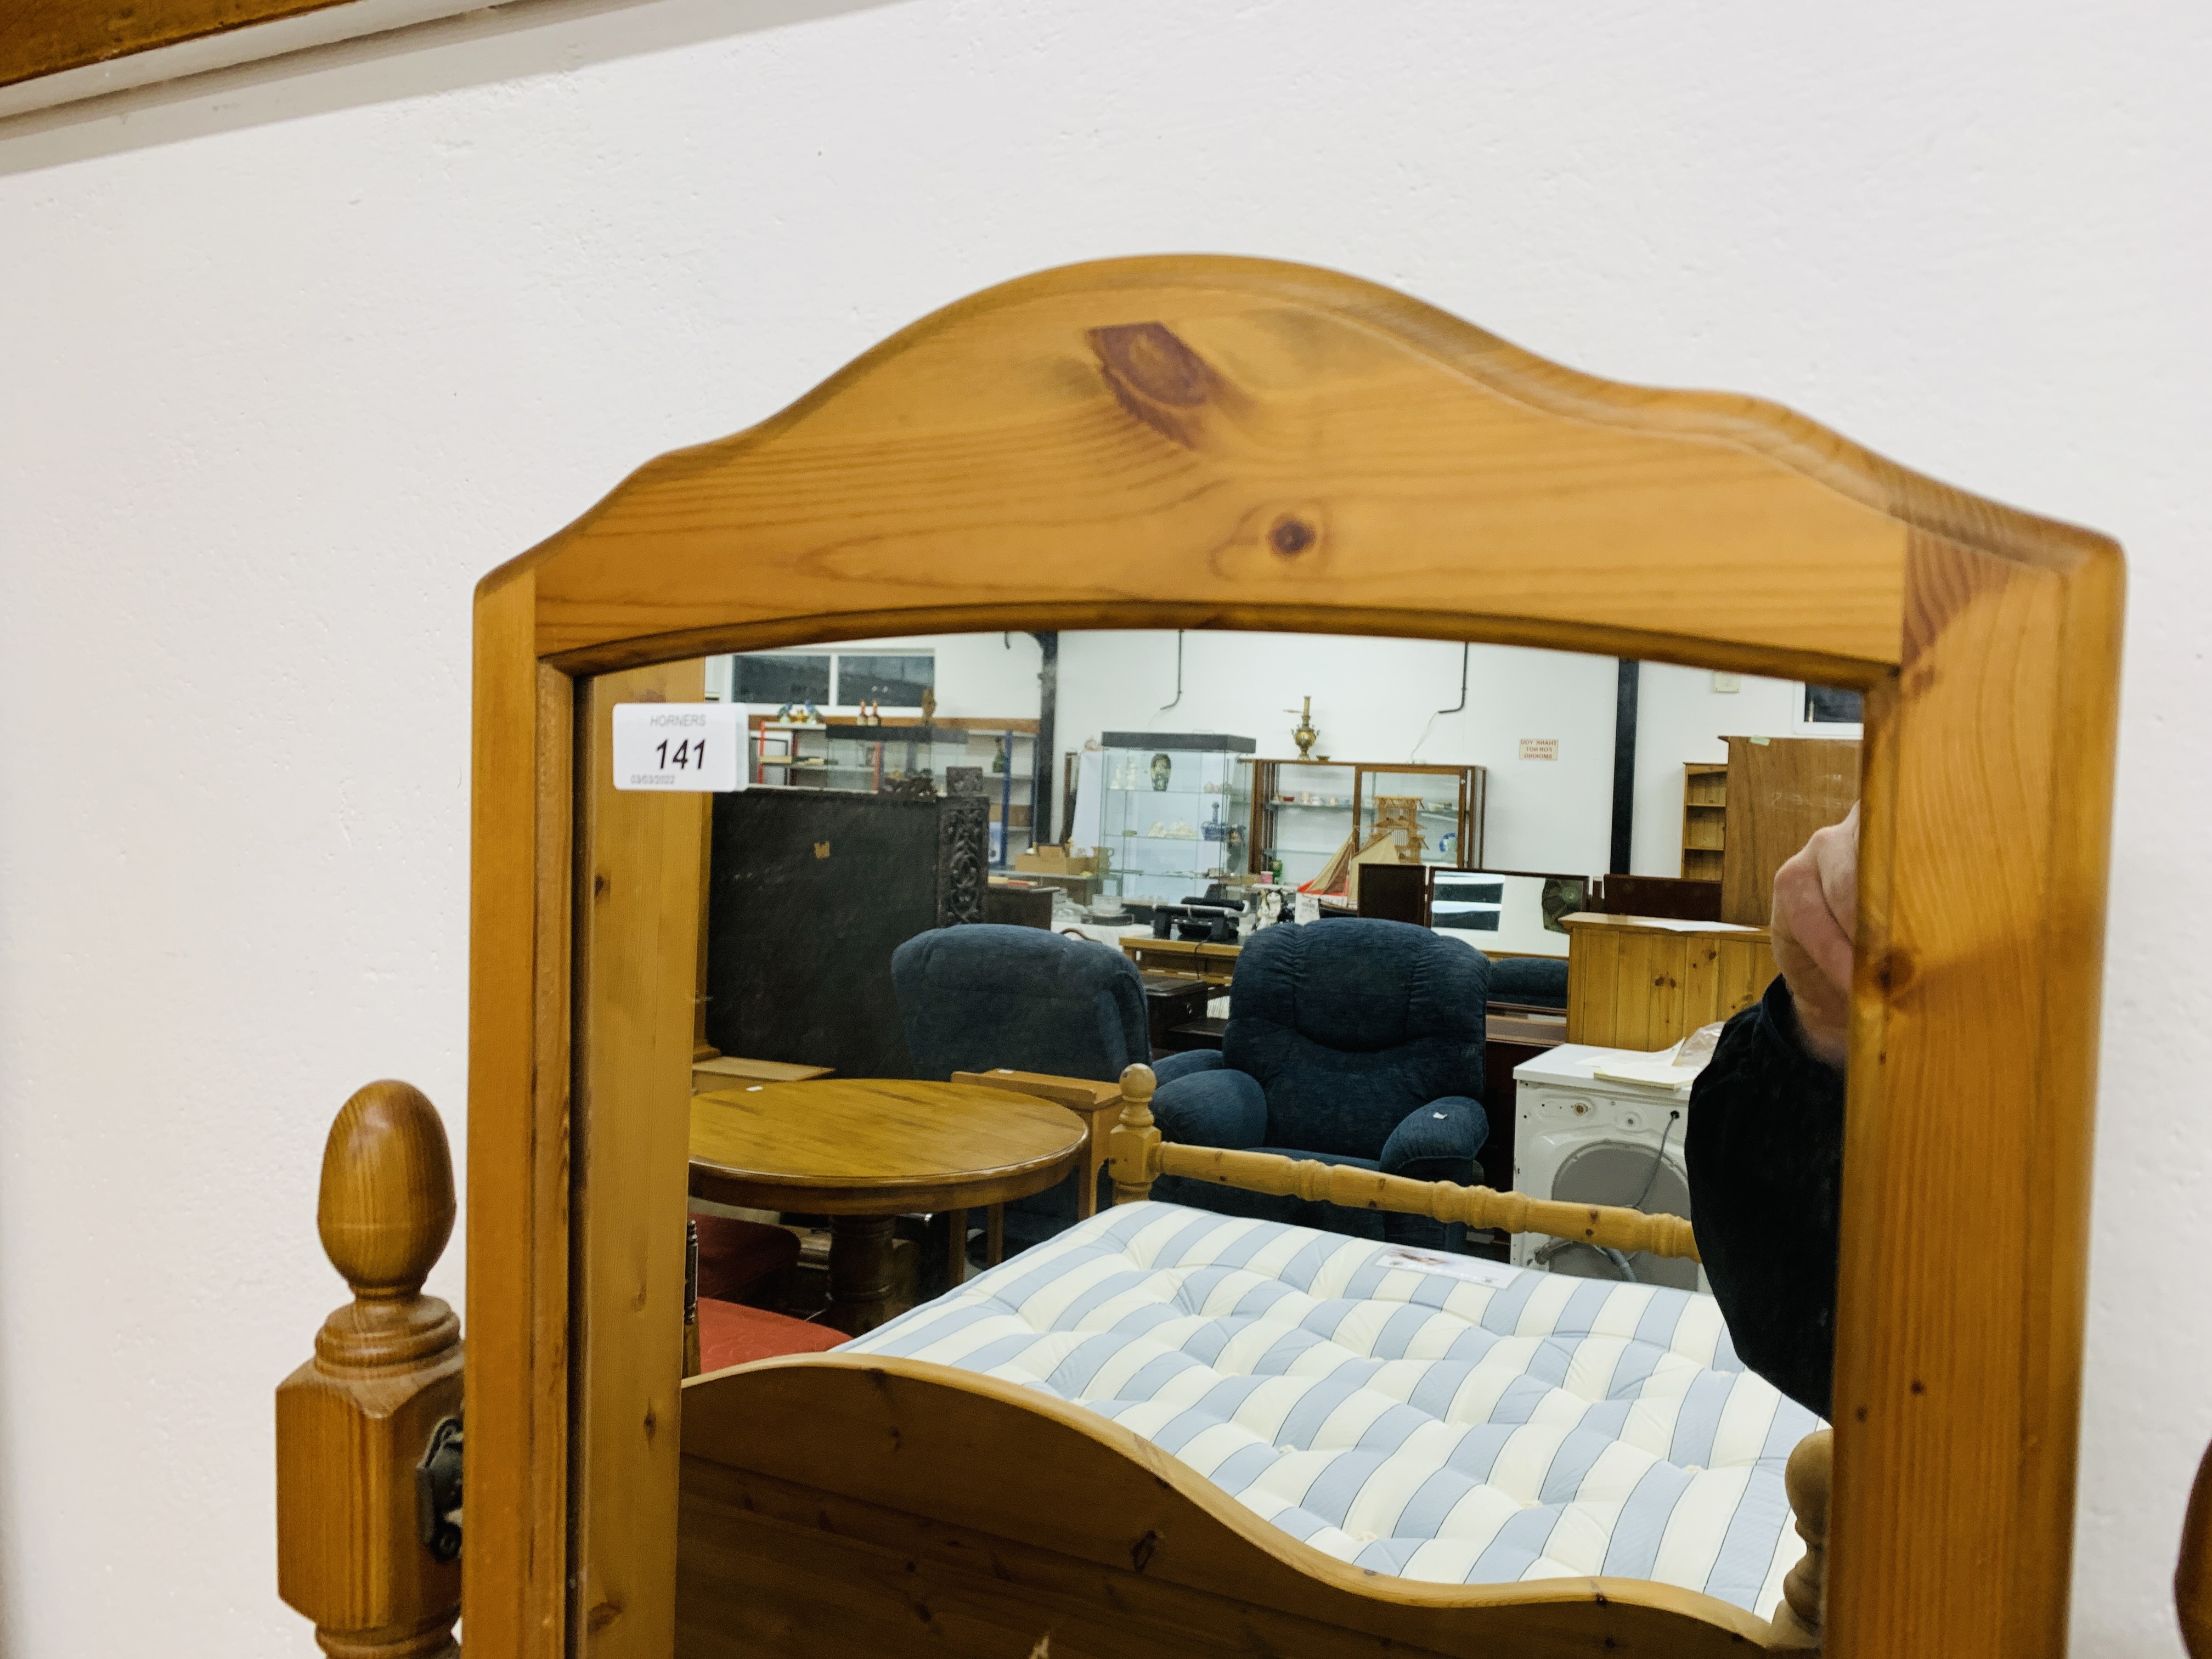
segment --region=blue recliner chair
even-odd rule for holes
[[[1129,957],[1108,945],[1035,927],[968,923],[917,934],[893,951],[890,974],[915,1078],[942,1082],[957,1071],[983,1071],[997,1067],[1106,1081],[1117,1080],[1125,1066],[1150,1059],[1147,1016],[1139,972]],[[1058,1187],[1006,1206],[1006,1246],[1010,1252],[1041,1242],[1073,1224],[1077,1212],[1074,1176]],[[1111,1200],[1103,1171],[1101,1206]]]
[[[1154,1066],[1160,1084],[1151,1107],[1168,1140],[1352,1164],[1423,1180],[1474,1181],[1489,1125],[1482,1103],[1487,962],[1477,952],[1417,926],[1375,919],[1334,919],[1306,926],[1278,925],[1253,934],[1237,962],[1222,1049],[1170,1054]],[[1420,1217],[1390,1215],[1169,1177],[1154,1183],[1153,1198],[1233,1214],[1288,1222],[1397,1243],[1458,1249],[1464,1229]]]
[[[1568,963],[1565,957],[1505,957],[1488,961],[1487,997],[1501,1002],[1565,1011],[1567,1004]]]

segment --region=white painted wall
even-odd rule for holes
[[[1063,635],[1057,738],[1064,750],[1105,731],[1223,732],[1254,738],[1261,757],[1293,758],[1301,699],[1312,696],[1317,754],[1344,761],[1480,764],[1489,768],[1486,859],[1494,867],[1596,872],[1604,870],[1609,849],[1616,668],[1613,659],[1487,645],[1468,652],[1468,706],[1456,715],[1437,713],[1460,702],[1462,647],[1438,641],[1281,634],[1185,633],[1182,702],[1164,709],[1176,696],[1176,635],[1171,631]],[[1519,738],[1558,738],[1559,761],[1520,761]]]
[[[1616,670],[1613,659],[1484,645],[1468,649],[1466,706],[1456,714],[1440,712],[1461,703],[1462,647],[1437,641],[1283,634],[1185,633],[1182,701],[1176,702],[1176,635],[1172,631],[1066,631],[1060,635],[1055,741],[1063,756],[1107,731],[1228,732],[1253,738],[1260,758],[1293,758],[1300,700],[1312,696],[1319,754],[1353,761],[1484,765],[1488,768],[1487,861],[1497,867],[1601,872],[1609,855]],[[927,635],[838,646],[837,649],[928,649],[935,654],[939,713],[947,716],[1036,716],[1040,651],[1032,635]],[[1517,744],[1525,736],[1557,740],[1557,761],[1522,761]],[[1680,818],[1679,765],[1673,813]]]
[[[477,576],[568,520],[643,458],[757,421],[905,320],[1007,275],[1086,256],[1194,247],[1301,258],[1389,281],[1570,364],[1635,381],[1743,388],[1780,399],[1942,477],[2118,533],[2133,559],[2075,1595],[2076,1651],[2098,1656],[2176,1652],[2166,1585],[2190,1469],[2212,1430],[2212,1169],[2201,1080],[2212,1066],[2212,972],[2184,918],[2203,911],[2212,750],[2203,645],[2212,292],[2212,25],[2196,0],[1774,7],[1725,0],[1588,11],[1468,0],[927,0],[872,6],[826,0],[552,0],[0,130],[0,1648],[15,1659],[301,1653],[307,1633],[272,1598],[269,1394],[339,1292],[312,1243],[313,1189],[324,1126],[352,1085],[396,1072],[462,1116],[468,595]]]
[[[1614,659],[1481,644],[1468,649],[1466,699],[1460,711],[1462,647],[1439,641],[1283,634],[1186,633],[1182,702],[1176,702],[1176,638],[1172,631],[1063,633],[1055,739],[1063,754],[1106,731],[1229,732],[1254,738],[1260,758],[1291,758],[1300,701],[1313,696],[1318,754],[1345,760],[1480,765],[1489,768],[1486,859],[1492,867],[1601,873],[1609,864],[1617,674]],[[1679,874],[1685,761],[1726,761],[1726,735],[1800,736],[1797,684],[1743,674],[1733,692],[1719,690],[1711,671],[1645,662],[1639,672],[1637,781],[1631,868],[1641,874]],[[936,655],[939,712],[947,716],[1033,717],[1037,712],[1038,646],[1030,634],[925,635],[841,644],[837,650],[928,650]],[[1554,739],[1555,760],[1522,760],[1522,738]]]

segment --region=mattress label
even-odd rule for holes
[[[1504,1289],[1513,1284],[1524,1270],[1486,1259],[1428,1251],[1413,1247],[1400,1246],[1389,1248],[1375,1258],[1376,1264],[1386,1269],[1403,1269],[1448,1276],[1493,1289]]]
[[[618,789],[730,793],[744,787],[742,755],[744,736],[742,705],[732,703],[645,702],[618,704],[612,708],[612,760],[615,787]]]

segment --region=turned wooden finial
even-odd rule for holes
[[[354,1292],[356,1302],[332,1313],[317,1338],[318,1362],[339,1371],[380,1368],[435,1354],[458,1340],[459,1324],[447,1303],[419,1293],[450,1237],[456,1211],[450,1154],[441,1121],[428,1097],[404,1082],[385,1080],[367,1085],[345,1102],[325,1141],[318,1207],[318,1229],[325,1254]]]
[[[1137,1062],[1125,1068],[1120,1079],[1123,1103],[1121,1117],[1109,1139],[1114,1202],[1117,1205],[1146,1200],[1155,1175],[1152,1161],[1162,1139],[1149,1107],[1158,1083],[1150,1066]]]
[[[420,1293],[451,1235],[456,1209],[450,1156],[443,1126],[429,1100],[404,1082],[370,1083],[345,1102],[325,1141],[317,1222],[324,1251],[353,1291],[353,1300],[331,1314],[316,1337],[315,1355],[276,1390],[278,1589],[283,1601],[314,1621],[324,1652],[346,1659],[454,1659],[452,1629],[459,1611],[459,1497],[441,1481],[417,1482],[434,1442],[456,1443],[463,1376],[459,1322],[446,1302]],[[432,1468],[451,1465],[450,1447]]]
[[[417,1292],[450,1239],[456,1208],[450,1153],[441,1121],[431,1103],[410,1085],[388,1079],[367,1085],[347,1101],[331,1128],[323,1158],[317,1223],[325,1254],[358,1297],[367,1299],[400,1299]]]
[[[1784,1577],[1782,1601],[1773,1615],[1770,1647],[1816,1650],[1820,1645],[1825,1595],[1826,1540],[1832,1471],[1833,1430],[1824,1427],[1808,1434],[1792,1450],[1785,1469],[1785,1489],[1807,1552]]]
[[[1136,1128],[1152,1127],[1154,1122],[1149,1105],[1157,1088],[1156,1077],[1149,1065],[1134,1063],[1124,1068],[1119,1080],[1124,1103],[1121,1123]]]

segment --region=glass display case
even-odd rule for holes
[[[1110,862],[1104,889],[1126,902],[1175,902],[1202,893],[1209,882],[1242,880],[1248,866],[1254,739],[1223,734],[1107,732],[1102,736],[1100,835]]]
[[[1483,855],[1481,830],[1486,770],[1481,767],[1407,766],[1359,768],[1357,783],[1361,846],[1366,845],[1380,812],[1389,812],[1394,823],[1410,819],[1419,842],[1419,862],[1456,867],[1480,867]],[[1410,839],[1401,834],[1401,847]]]
[[[1365,845],[1381,813],[1407,819],[1420,836],[1420,862],[1456,867],[1481,863],[1486,769],[1478,767],[1283,760],[1256,763],[1252,836],[1254,870],[1275,872],[1278,881],[1296,887],[1316,878],[1358,830],[1358,846]]]
[[[1036,720],[944,719],[931,723],[890,721],[864,725],[847,716],[813,721],[788,721],[757,715],[750,717],[750,783],[755,787],[877,791],[909,776],[927,773],[939,793],[948,792],[947,773],[956,767],[978,770],[990,803],[990,859],[1000,868],[1030,845]]]
[[[1353,764],[1305,761],[1261,762],[1253,839],[1256,853],[1254,869],[1273,872],[1277,881],[1295,888],[1318,875],[1352,832],[1358,807],[1356,768]]]

